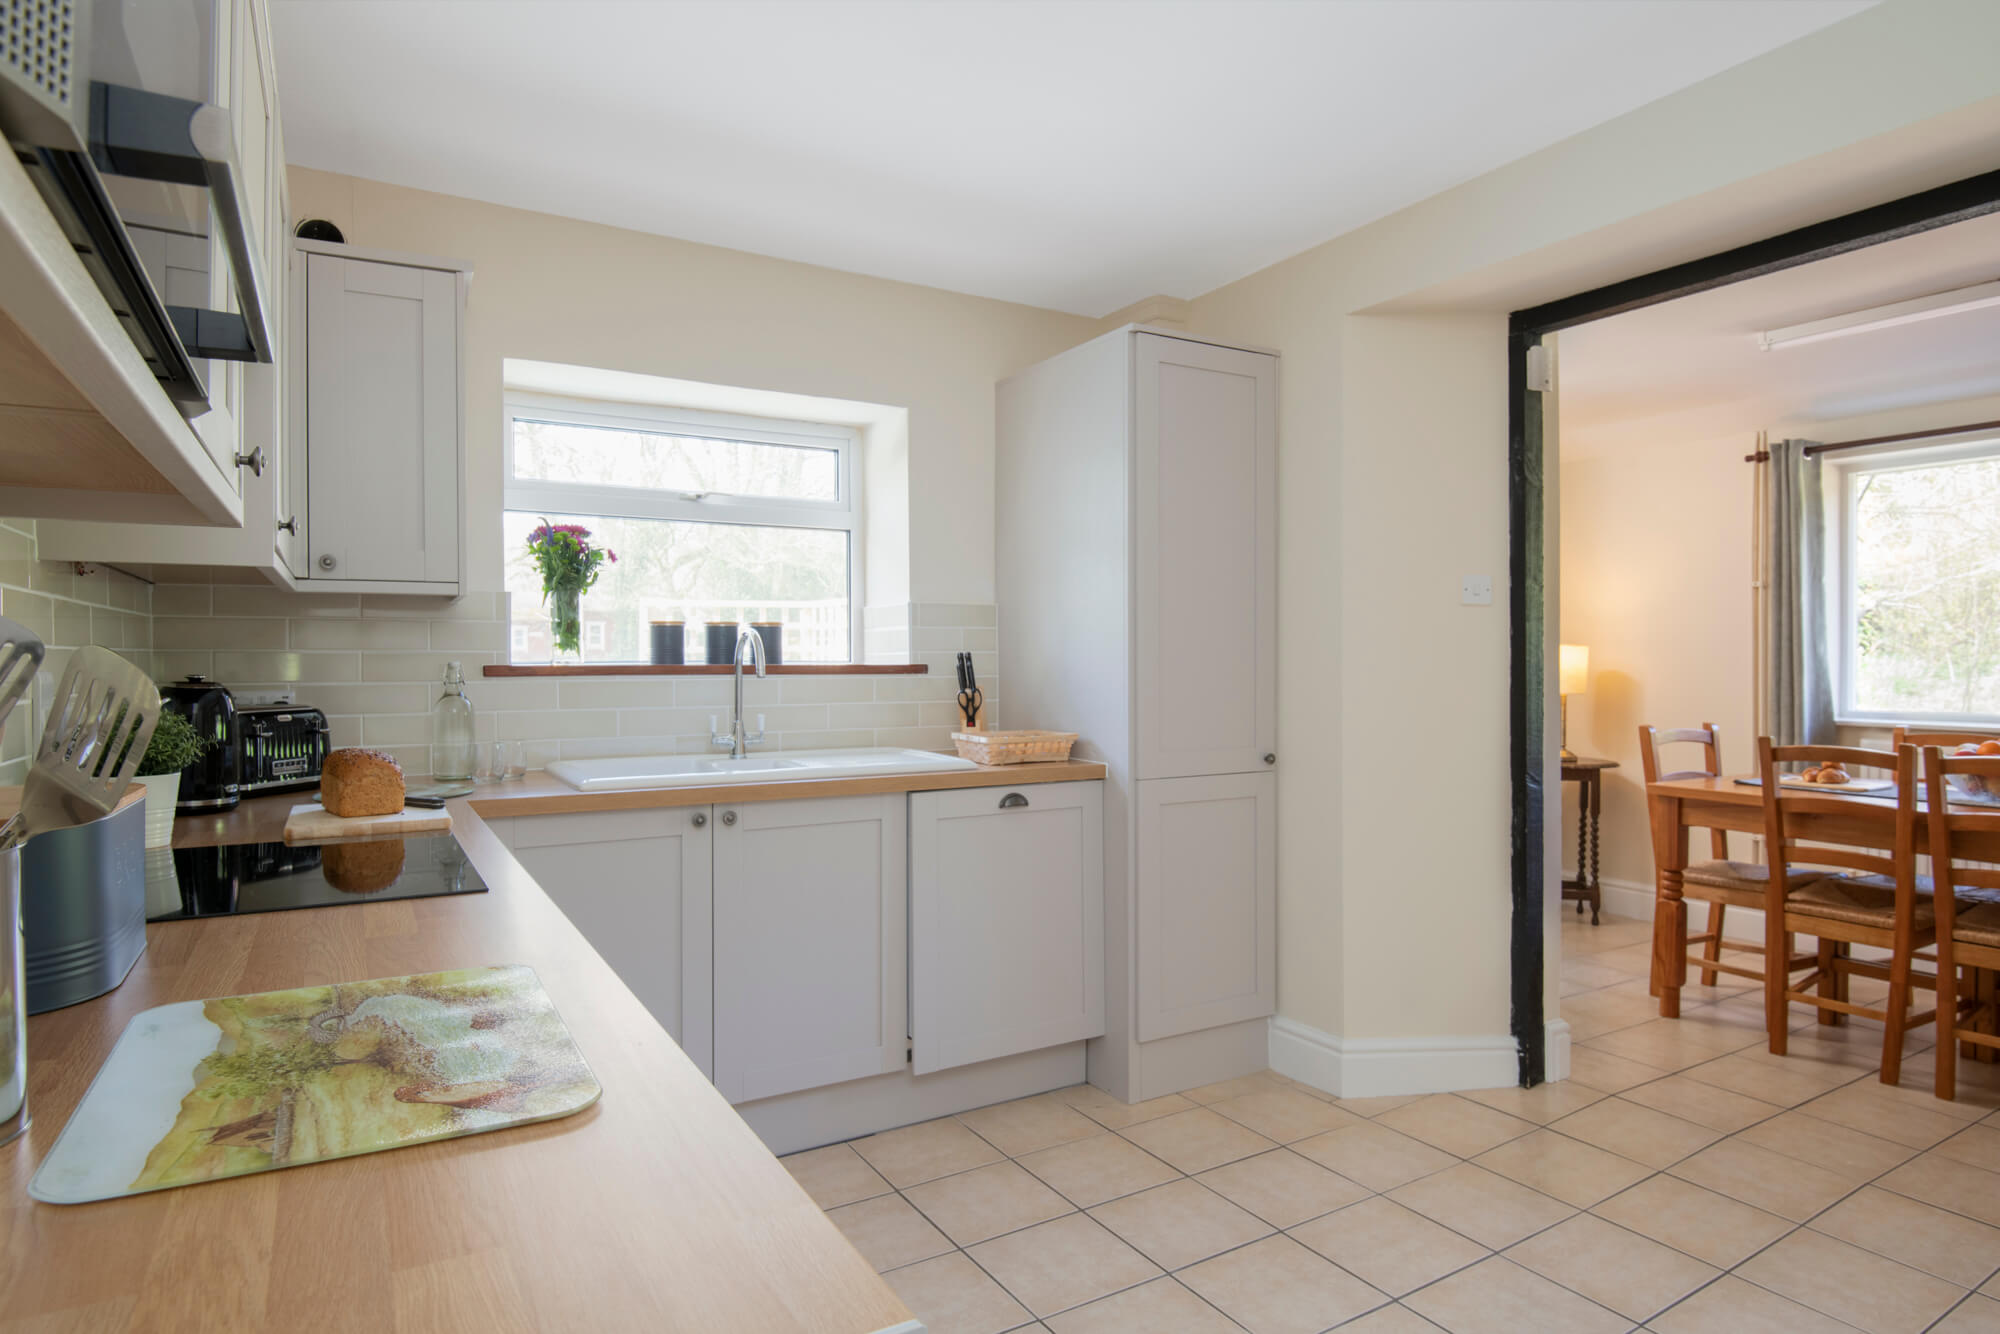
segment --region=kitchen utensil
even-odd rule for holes
[[[958,676],[960,688],[957,697],[958,706],[965,720],[965,725],[968,730],[978,729],[984,696],[977,686],[970,652],[962,652],[958,655]]]
[[[293,807],[284,826],[283,840],[290,844],[319,841],[369,837],[379,838],[404,834],[450,829],[452,816],[444,809],[407,808],[393,814],[365,817],[339,817],[327,813],[319,802]]]
[[[0,729],[4,724],[39,670],[45,656],[45,647],[39,637],[25,627],[10,619],[0,617]]]
[[[19,848],[0,851],[0,1146],[10,1142],[28,1128],[30,1118],[26,1095],[26,998]]]
[[[40,833],[81,824],[114,811],[131,783],[157,722],[161,706],[159,692],[136,666],[106,649],[90,646],[76,649],[58,685],[39,749],[25,783],[20,811],[0,830],[0,849],[14,846]]]
[[[134,1015],[28,1188],[34,1198],[54,1204],[83,1203],[562,1118],[592,1105],[603,1091],[532,968],[509,964],[158,1006]],[[395,1077],[384,1066],[393,1050]]]

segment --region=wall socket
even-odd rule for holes
[[[1462,577],[1461,590],[1461,604],[1471,606],[1490,606],[1493,601],[1493,581],[1491,576],[1483,575],[1467,575]]]

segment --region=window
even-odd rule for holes
[[[1827,491],[1836,508],[1830,526],[1836,546],[1835,625],[1841,631],[1832,658],[1840,683],[1841,717],[1858,721],[2000,723],[2000,440],[1988,439],[1862,455],[1836,464]]]
[[[517,660],[546,659],[551,641],[538,577],[525,552],[526,535],[543,520],[581,524],[619,556],[584,598],[584,648],[593,661],[645,661],[649,656],[648,621],[685,621],[687,662],[704,661],[703,622],[783,622],[783,651],[787,662],[848,662],[857,641],[860,536],[856,433],[847,427],[514,395],[508,399],[503,531]]]

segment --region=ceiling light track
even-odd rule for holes
[[[1809,344],[2000,306],[2000,281],[1995,281],[1773,330],[1755,334],[1759,349],[1766,351]]]

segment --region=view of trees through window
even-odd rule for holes
[[[515,661],[547,661],[552,643],[538,575],[525,549],[528,532],[542,521],[579,524],[591,530],[591,541],[617,553],[581,602],[587,660],[647,662],[651,620],[685,621],[686,661],[705,662],[704,622],[777,621],[784,625],[784,661],[845,662],[851,657],[850,530],[731,522],[731,506],[711,505],[715,520],[604,513],[548,512],[519,508],[519,494],[511,494],[503,531],[514,631],[511,640]],[[832,501],[839,498],[839,455],[836,449],[671,435],[567,423],[515,419],[510,493],[548,482],[559,497],[567,487],[613,488],[628,493],[632,511],[657,507],[651,496],[684,513],[695,493],[794,502]]]
[[[1857,710],[1894,714],[2000,714],[2000,457],[1858,474],[1851,477],[1852,663],[1851,703]]]

